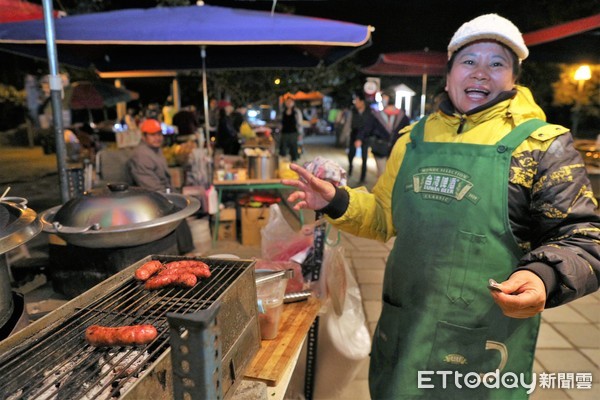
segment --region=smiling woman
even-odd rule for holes
[[[297,189],[287,200],[297,201],[296,208],[319,209],[339,229],[384,242],[396,236],[386,267],[383,289],[383,307],[373,339],[369,377],[371,399],[439,398],[483,398],[526,399],[531,390],[532,368],[541,311],[570,301],[598,290],[600,271],[600,217],[594,212],[597,205],[581,158],[566,127],[545,123],[545,115],[527,88],[516,84],[519,65],[529,54],[520,32],[508,19],[490,13],[461,25],[448,46],[448,71],[445,97],[436,112],[401,130],[384,171],[370,194],[362,188],[338,188],[298,166],[291,167],[302,179],[283,181]],[[478,381],[481,374],[497,380],[493,386]],[[506,376],[516,381],[508,387],[497,383]],[[489,279],[499,282],[493,291],[487,287]],[[451,375],[466,378],[464,383],[446,376]]]
[[[485,104],[491,99],[497,98],[501,93],[512,89],[515,85],[516,77],[513,72],[513,66],[516,60],[510,49],[499,43],[482,41],[464,47],[453,55],[450,61],[450,70],[445,88],[457,111],[461,113],[465,113]]]

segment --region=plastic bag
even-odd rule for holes
[[[364,314],[360,289],[344,257],[343,260],[344,273],[347,286],[346,288],[341,317],[328,313],[329,317],[326,324],[327,330],[332,336],[334,343],[340,352],[350,359],[357,360],[368,357],[371,347],[371,338],[366,323],[366,319]]]
[[[313,241],[312,230],[302,229],[298,232],[294,231],[285,219],[278,204],[273,204],[268,208],[270,209],[268,223],[261,229],[261,255],[263,259],[274,261],[289,261],[293,256],[311,246]]]
[[[316,369],[314,393],[313,399],[339,399],[367,361],[371,348],[371,337],[368,330],[362,304],[362,299],[359,287],[346,261],[343,262],[344,274],[347,285],[342,315],[336,315],[330,306],[320,317],[316,362]],[[286,394],[286,398],[301,398],[304,388],[303,373],[306,367],[306,358],[301,355],[299,359]]]
[[[344,309],[345,300],[347,293],[346,261],[344,257],[343,247],[339,246],[331,247],[326,245],[320,279],[323,294],[330,302],[334,312],[338,316],[342,316]]]

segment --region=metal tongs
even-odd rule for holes
[[[286,270],[277,271],[271,272],[272,271],[264,272],[257,272],[255,281],[257,285],[279,279],[290,279],[294,277],[294,272],[291,268]]]

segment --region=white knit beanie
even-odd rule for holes
[[[517,27],[510,21],[496,14],[485,14],[465,23],[456,31],[448,46],[448,59],[450,59],[453,53],[464,46],[475,41],[486,39],[495,40],[505,45],[514,51],[521,62],[528,57],[529,51],[526,46],[521,33]]]

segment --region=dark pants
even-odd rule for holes
[[[360,181],[365,181],[367,169],[368,149],[368,145],[367,141],[363,141],[361,146],[362,164],[361,170]],[[352,139],[348,149],[348,157],[349,165],[348,176],[352,175],[353,167],[353,160],[356,154],[356,148]]]
[[[279,146],[279,155],[283,157],[287,155],[289,150],[290,157],[292,162],[296,161],[299,157],[298,152],[298,140],[299,134],[296,132],[292,133],[282,133]]]

